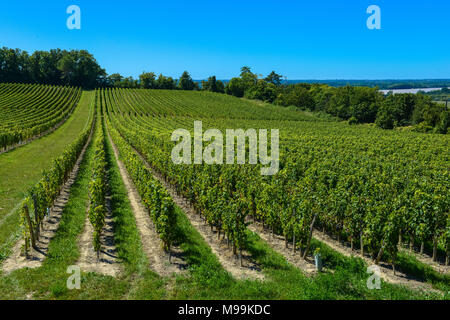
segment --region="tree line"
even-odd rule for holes
[[[115,73],[107,77],[108,86],[122,88],[135,88],[154,89],[177,90],[175,89],[184,90],[203,90],[221,93],[225,93],[225,85],[223,81],[216,79],[216,76],[211,76],[206,80],[202,80],[201,83],[194,81],[188,71],[184,71],[181,75],[179,79],[175,79],[159,74],[159,76],[152,72],[144,72],[139,75],[139,79],[135,79],[132,77],[124,77],[118,73]]]
[[[0,83],[31,83],[57,85],[76,86],[86,88],[94,88],[105,83],[107,79],[105,70],[100,67],[92,54],[85,50],[68,50],[54,49],[47,51],[36,51],[31,55],[26,51],[18,49],[11,49],[4,47],[0,49]]]
[[[225,87],[225,92],[233,96],[259,100],[284,106],[292,106],[304,110],[323,112],[347,121],[351,124],[364,123],[374,123],[379,127],[386,129],[405,126],[413,126],[414,130],[424,132],[447,133],[450,121],[450,112],[445,105],[433,102],[431,97],[422,93],[414,94],[391,94],[385,95],[376,88],[350,86],[334,87],[324,84],[311,84],[307,83],[287,84],[282,83],[283,76],[273,71],[265,78],[260,77],[252,72],[250,68],[245,66],[241,68],[241,73],[239,77],[232,78]]]
[[[158,78],[153,72],[143,72],[137,80],[132,77],[124,77],[117,73],[109,75],[106,72],[98,63],[92,54],[85,50],[70,50],[52,49],[48,51],[36,51],[32,54],[20,49],[14,49],[3,47],[0,50],[0,83],[17,83],[44,84],[81,87],[87,89],[92,89],[102,87],[113,87],[159,89],[200,90],[200,85],[193,80],[187,71],[183,72],[179,79],[163,76],[161,73]],[[217,92],[223,92],[223,85],[215,84],[215,80],[210,89],[219,88]]]
[[[283,83],[283,76],[273,71],[264,78],[254,73],[246,66],[242,67],[240,75],[231,79],[226,84],[212,76],[200,83],[193,80],[189,72],[184,71],[178,79],[162,75],[157,76],[152,72],[143,72],[137,80],[132,77],[124,77],[118,73],[108,75],[99,65],[92,54],[85,50],[68,50],[54,49],[47,51],[36,51],[30,55],[25,51],[3,47],[0,51],[0,82],[29,83],[76,86],[90,89],[100,87],[109,87],[178,90],[203,90],[220,93],[225,93],[233,96],[259,100],[284,106],[294,106],[303,110],[320,111],[345,120],[351,124],[362,123],[374,123],[381,128],[390,129],[397,127],[413,125],[416,131],[447,133],[450,120],[450,114],[445,105],[434,103],[431,97],[423,94],[391,94],[384,96],[377,88],[350,86],[333,87],[325,84],[315,83],[299,83],[295,84]]]

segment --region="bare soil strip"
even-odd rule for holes
[[[416,290],[427,291],[431,291],[437,293],[442,294],[442,292],[431,287],[431,285],[411,276],[396,270],[395,276],[391,265],[380,261],[379,266],[381,272],[380,277],[385,281],[391,283],[405,286]],[[351,248],[344,245],[319,230],[315,229],[313,235],[313,237],[329,246],[334,250],[348,257],[356,256],[362,258],[369,266],[374,264],[372,260],[366,256],[362,257],[357,251],[352,251]]]
[[[228,245],[226,239],[218,239],[217,231],[211,229],[203,220],[201,216],[197,214],[187,199],[182,196],[178,195],[174,187],[165,181],[162,175],[155,171],[151,167],[138,151],[134,149],[148,168],[153,174],[155,178],[159,180],[169,193],[173,199],[176,205],[180,207],[186,215],[193,227],[197,230],[216,256],[223,267],[226,270],[234,277],[238,279],[254,279],[263,280],[265,277],[261,270],[260,266],[254,261],[249,253],[242,250],[243,265],[241,266],[239,257],[233,255],[231,248]]]
[[[171,262],[169,262],[169,254],[164,251],[162,247],[160,238],[148,213],[142,202],[142,200],[135,187],[123,163],[119,160],[117,148],[110,137],[108,132],[108,137],[113,149],[122,179],[128,192],[128,196],[135,216],[136,224],[140,233],[144,251],[149,259],[151,268],[160,275],[165,276],[170,276],[176,273],[183,273],[187,268],[187,264],[183,259],[181,249],[177,246],[171,246]]]
[[[102,247],[98,258],[94,249],[92,240],[94,231],[92,225],[89,220],[88,214],[86,214],[85,225],[82,235],[80,236],[78,244],[80,249],[80,258],[77,264],[83,270],[90,272],[95,272],[117,277],[121,270],[114,241],[114,227],[110,203],[110,196],[107,196],[106,202],[107,212],[105,219],[105,225],[102,231],[101,238]]]
[[[301,270],[307,275],[313,275],[317,274],[317,269],[316,271],[314,260],[309,257],[308,256],[306,260],[302,258],[298,250],[293,251],[292,244],[288,244],[288,248],[286,248],[285,243],[285,239],[281,236],[276,234],[272,235],[271,231],[267,229],[263,228],[262,224],[258,222],[253,222],[252,224],[248,225],[248,229],[255,233],[262,239],[274,250],[280,254],[290,263]]]
[[[2,269],[7,273],[24,267],[33,268],[40,267],[47,255],[50,242],[57,232],[64,208],[69,200],[71,187],[75,181],[79,170],[80,164],[85,154],[87,148],[90,143],[93,132],[92,128],[86,143],[83,148],[70,175],[68,180],[62,188],[60,194],[56,200],[54,206],[51,208],[48,216],[44,218],[42,225],[39,239],[36,242],[36,249],[31,248],[28,257],[22,255],[23,238],[20,238],[13,247],[11,255],[3,262]]]

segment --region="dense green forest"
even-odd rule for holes
[[[374,123],[383,129],[392,129],[396,127],[413,126],[412,130],[424,132],[447,133],[450,120],[450,113],[445,105],[433,102],[434,94],[389,94],[384,96],[377,87],[347,85],[335,87],[329,84],[317,83],[286,83],[283,76],[273,71],[265,77],[259,76],[246,66],[242,67],[240,77],[235,77],[226,82],[218,80],[213,75],[200,83],[194,81],[188,72],[184,70],[179,79],[144,71],[137,79],[123,76],[117,73],[109,75],[99,65],[92,54],[84,50],[75,50],[69,51],[58,49],[47,51],[36,51],[31,55],[19,49],[4,48],[0,49],[0,82],[14,82],[77,86],[85,88],[110,87],[179,90],[203,90],[228,94],[233,96],[259,100],[284,106],[292,106],[300,109],[327,113],[352,124],[363,123]],[[444,81],[432,82],[424,80],[424,83],[414,83],[414,85],[449,85]],[[384,81],[383,85],[392,88],[396,88],[393,83]],[[448,97],[448,88],[439,93]],[[410,83],[401,85],[402,88],[411,87]],[[374,85],[374,80],[368,85]]]

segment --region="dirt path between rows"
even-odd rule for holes
[[[424,282],[419,279],[403,273],[397,270],[395,276],[391,265],[380,261],[379,265],[380,271],[380,276],[384,281],[395,284],[403,285],[412,289],[424,291],[430,291],[435,293],[442,294],[442,292],[433,288],[430,284]],[[357,251],[352,251],[351,248],[344,245],[340,243],[326,234],[316,229],[315,229],[313,233],[313,237],[329,246],[334,250],[348,257],[356,256],[363,259],[368,266],[374,265],[373,260],[366,256],[362,257]]]
[[[285,243],[285,239],[281,236],[276,234],[272,235],[271,231],[267,229],[263,228],[262,224],[258,222],[251,222],[247,228],[258,235],[261,239],[265,241],[272,249],[283,256],[288,262],[296,267],[302,271],[307,275],[313,275],[318,273],[315,267],[315,263],[313,259],[308,256],[306,260],[302,258],[299,251],[297,249],[294,254],[292,247],[292,244],[289,244],[287,249]]]
[[[70,174],[69,178],[62,188],[60,194],[57,198],[53,207],[51,208],[48,216],[44,218],[39,239],[36,242],[36,249],[31,248],[28,257],[22,255],[23,238],[20,238],[13,247],[11,255],[3,262],[2,269],[7,273],[19,269],[27,267],[30,268],[36,268],[41,266],[48,253],[49,244],[57,232],[63,211],[70,198],[70,190],[77,177],[80,165],[84,157],[86,151],[91,141],[93,133],[93,127],[91,127],[91,132]]]
[[[88,214],[89,208],[87,209],[84,230],[79,239],[78,243],[80,250],[80,258],[77,264],[84,271],[100,273],[116,277],[121,271],[116,248],[114,242],[114,225],[111,210],[110,200],[111,196],[107,194],[106,202],[107,213],[105,217],[105,224],[100,239],[102,246],[98,258],[93,245],[93,235],[94,231],[92,225],[89,220]]]
[[[148,213],[142,202],[142,200],[135,187],[123,163],[119,158],[119,153],[117,148],[110,137],[108,131],[108,138],[113,148],[114,155],[119,168],[120,173],[128,193],[128,197],[135,217],[137,227],[141,236],[141,240],[144,251],[150,262],[150,266],[154,271],[163,276],[170,276],[174,274],[186,272],[187,264],[183,258],[183,254],[180,248],[175,245],[171,247],[171,262],[169,262],[169,254],[164,251],[162,247],[160,238]]]
[[[153,169],[139,152],[133,148],[136,153],[141,159],[149,170],[152,172],[154,177],[164,186],[171,196],[176,205],[181,208],[193,227],[197,230],[216,256],[225,270],[232,274],[232,276],[238,279],[252,279],[263,280],[265,277],[260,267],[247,251],[242,251],[243,266],[241,266],[240,261],[237,256],[234,256],[231,249],[224,238],[218,239],[217,231],[211,229],[205,222],[200,215],[196,214],[195,210],[187,199],[179,195],[178,194],[173,186],[166,182],[162,175],[154,170]]]

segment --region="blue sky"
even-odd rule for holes
[[[194,79],[202,79],[214,74],[220,79],[227,79],[238,74],[241,66],[248,65],[258,74],[267,74],[273,69],[290,79],[393,79],[418,78],[450,78],[450,0],[411,1],[401,0],[291,1],[277,0],[177,1],[152,1],[80,0],[24,1],[3,1],[0,13],[0,46],[25,49],[30,52],[55,48],[89,50],[108,73],[118,72],[126,76],[131,75],[135,77],[145,70],[177,77],[185,70],[189,71]],[[73,3],[81,8],[81,30],[68,30],[66,26],[67,15],[66,8]],[[366,27],[367,7],[374,4],[381,8],[381,30],[370,30]]]

